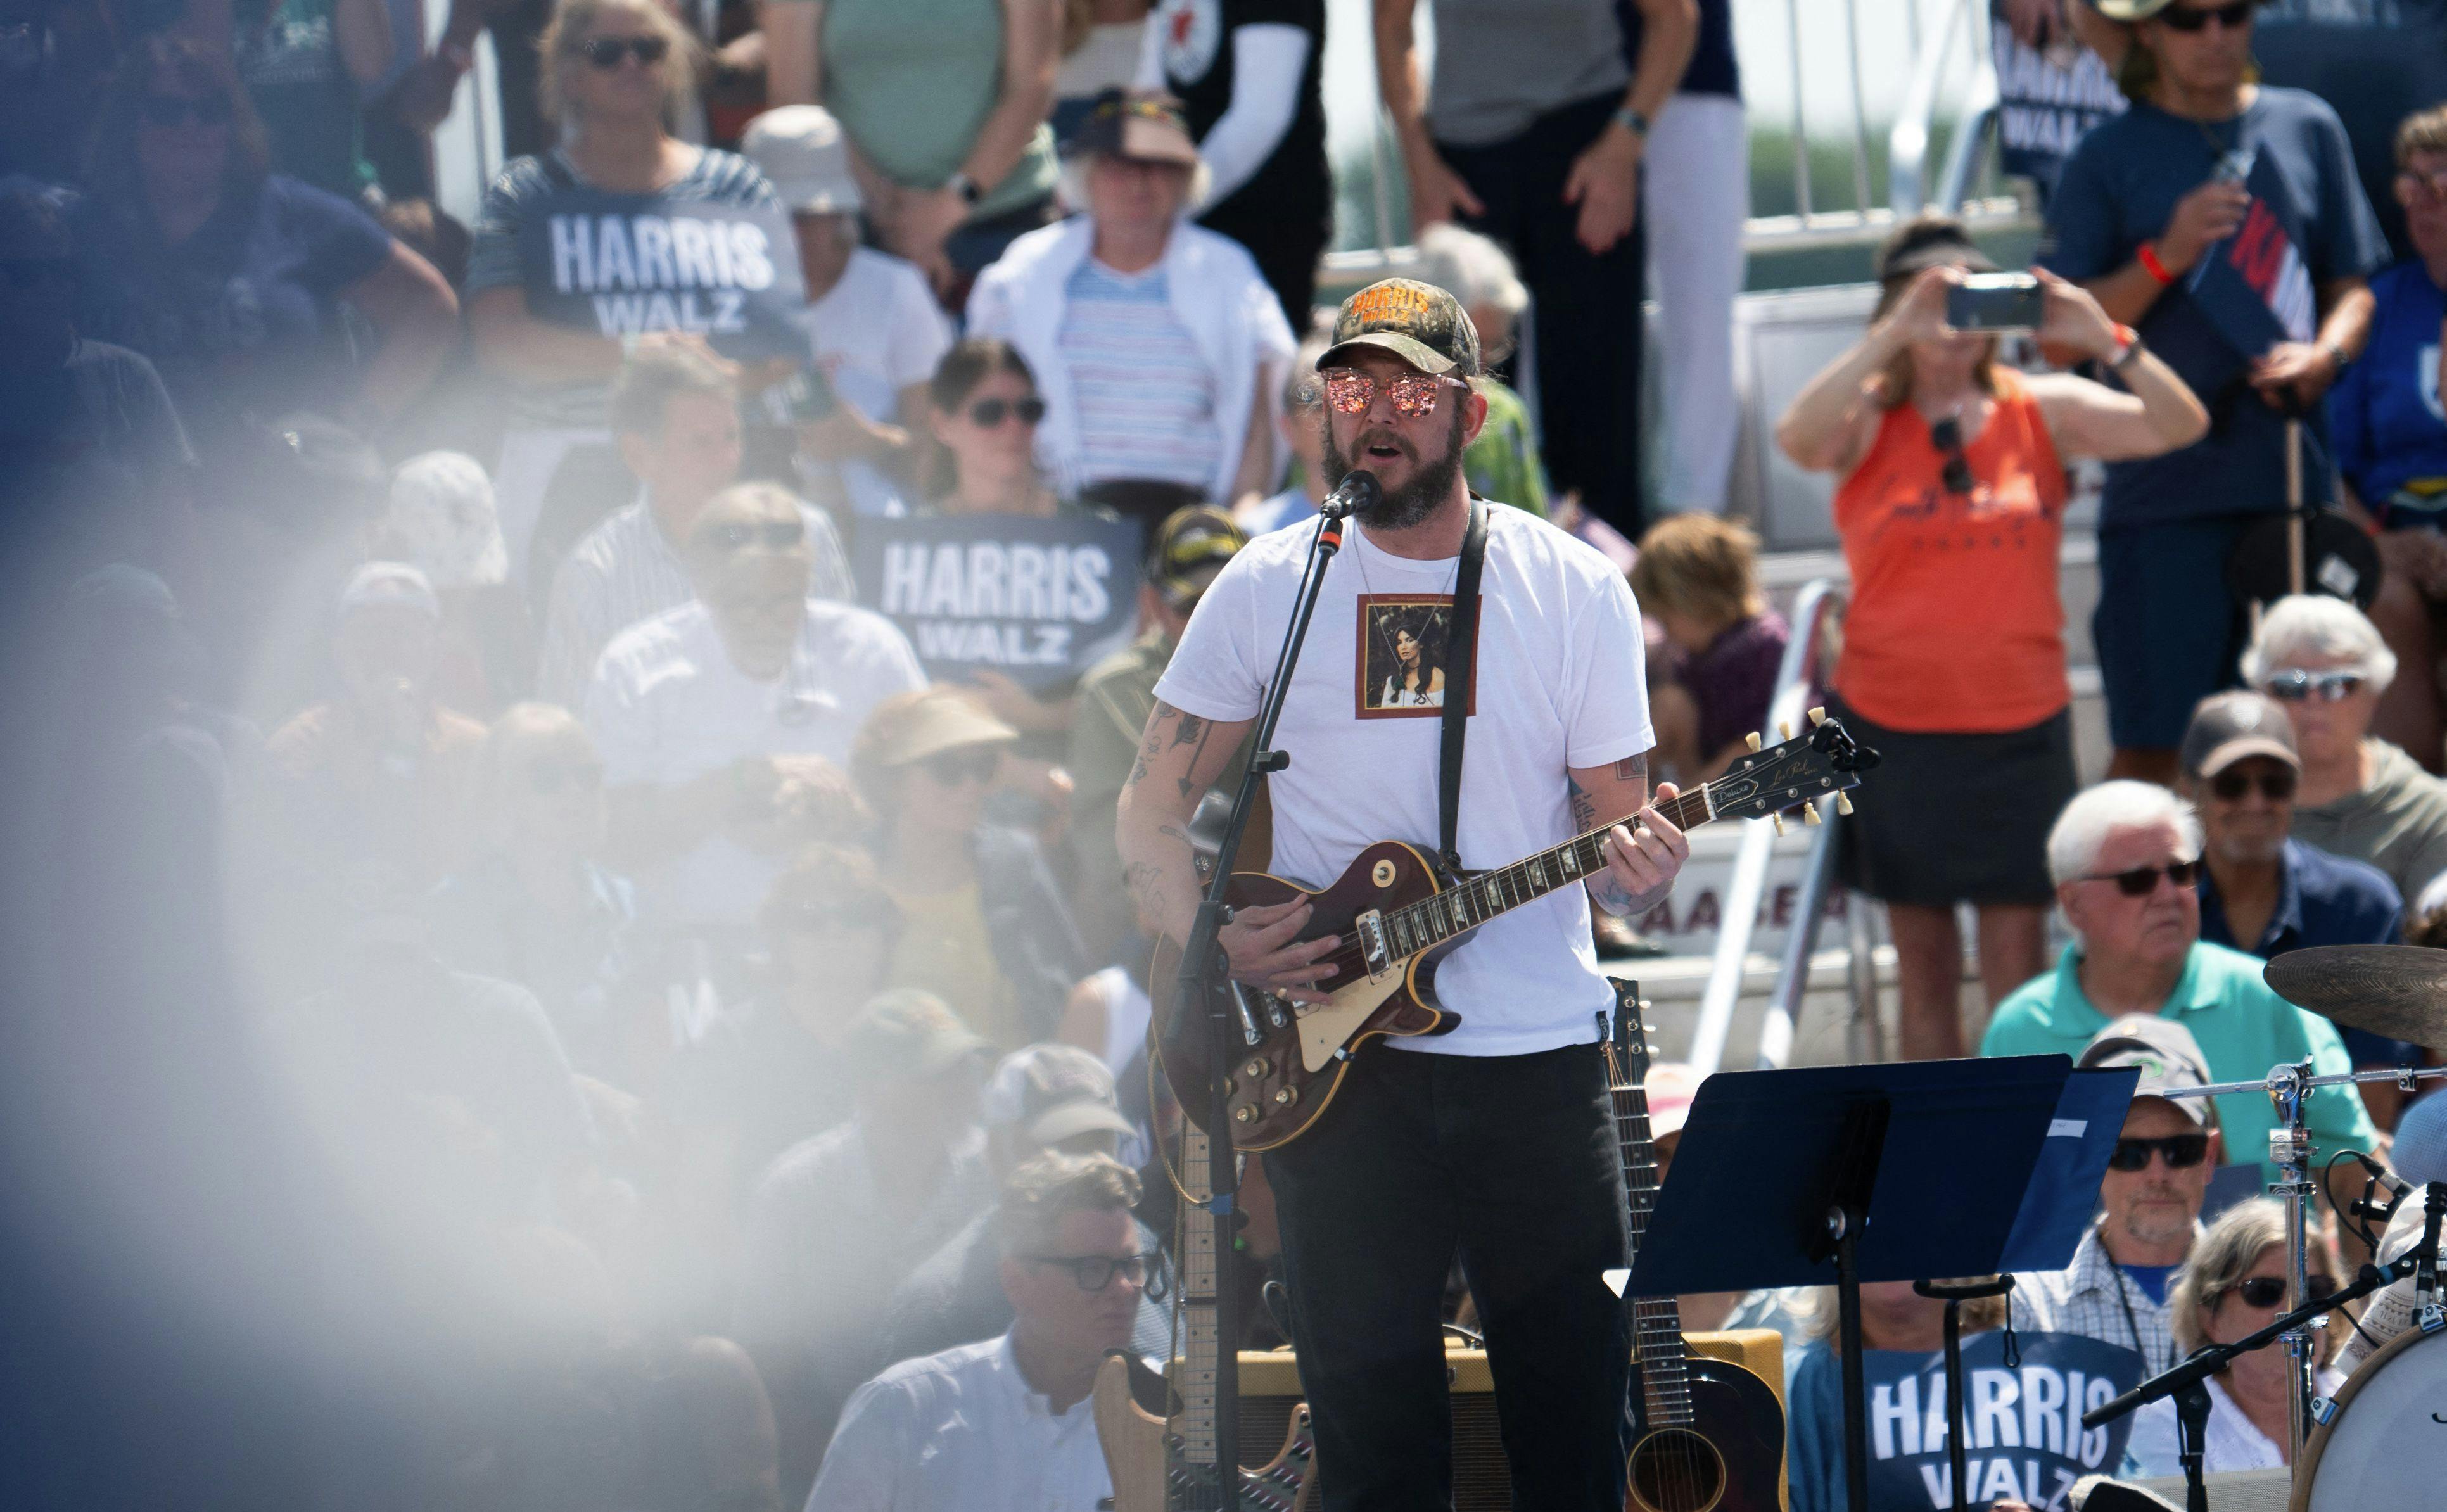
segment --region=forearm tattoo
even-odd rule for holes
[[[1156,702],[1131,769],[1125,785],[1133,788],[1148,775],[1149,764],[1185,747],[1188,747],[1185,765],[1176,780],[1179,796],[1187,800],[1199,787],[1195,776],[1213,728],[1212,721],[1183,711],[1160,700]]]

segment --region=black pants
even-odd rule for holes
[[[1610,93],[1550,111],[1513,138],[1478,147],[1437,143],[1437,150],[1485,207],[1485,215],[1462,222],[1508,246],[1533,298],[1534,350],[1544,461],[1555,490],[1578,490],[1584,506],[1636,540],[1642,522],[1640,407],[1645,252],[1643,221],[1603,255],[1591,255],[1576,238],[1579,209],[1561,198],[1572,163],[1605,129],[1621,99]]]
[[[1516,1508],[1540,1512],[1620,1512],[1626,1341],[1619,1305],[1601,1280],[1603,1269],[1622,1264],[1612,1135],[1599,1049],[1589,1045],[1508,1058],[1413,1053],[1375,1045],[1356,1055],[1332,1107],[1305,1136],[1264,1158],[1279,1209],[1303,1389],[1314,1413],[1328,1512],[1412,1512],[1451,1505],[1451,1448],[1440,1310],[1448,1270],[1457,1251],[1486,1333]]]

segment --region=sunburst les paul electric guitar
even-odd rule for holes
[[[1216,1315],[1219,1245],[1224,1241],[1224,1220],[1196,1203],[1183,1203],[1178,1249],[1181,1276],[1178,1309],[1181,1351],[1170,1384],[1128,1352],[1112,1354],[1101,1367],[1091,1395],[1092,1412],[1114,1490],[1113,1512],[1196,1512],[1218,1505],[1221,1466],[1230,1465],[1241,1477],[1239,1504],[1261,1512],[1307,1512],[1313,1503],[1314,1444],[1305,1405],[1295,1408],[1281,1452],[1261,1469],[1247,1470],[1217,1441],[1216,1392],[1219,1337]],[[1209,1139],[1193,1125],[1184,1124],[1181,1180],[1192,1192],[1209,1191]]]
[[[1689,1354],[1675,1297],[1626,1298],[1634,1348],[1633,1391],[1638,1427],[1627,1460],[1625,1512],[1778,1512],[1785,1416],[1773,1389],[1759,1376],[1728,1362]],[[1616,1120],[1627,1259],[1637,1259],[1655,1203],[1658,1171],[1644,1089],[1650,1056],[1636,1002],[1619,1008],[1605,1053],[1612,1110]],[[1604,1279],[1620,1296],[1629,1279],[1629,1270],[1608,1273]]]
[[[1228,1067],[1230,1142],[1242,1149],[1261,1150],[1284,1144],[1307,1129],[1327,1106],[1356,1049],[1374,1035],[1440,1035],[1459,1026],[1459,1016],[1438,1006],[1432,987],[1436,962],[1489,919],[1603,871],[1603,843],[1611,822],[1508,865],[1458,878],[1446,877],[1425,848],[1391,840],[1363,848],[1336,881],[1322,890],[1263,873],[1235,872],[1226,898],[1234,909],[1306,899],[1314,906],[1302,937],[1339,936],[1336,951],[1320,958],[1337,970],[1319,984],[1329,1000],[1304,1004],[1242,983],[1218,983],[1240,1043]],[[1740,757],[1717,779],[1656,806],[1662,817],[1685,831],[1721,818],[1772,818],[1799,807],[1816,823],[1815,802],[1831,799],[1847,813],[1845,794],[1878,759],[1820,709],[1812,709],[1808,732]],[[1204,1120],[1214,1072],[1205,1013],[1182,1011],[1178,947],[1166,939],[1159,942],[1149,975],[1157,1051],[1184,1109]]]

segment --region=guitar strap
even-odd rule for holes
[[[1447,871],[1458,877],[1463,871],[1457,850],[1457,828],[1467,721],[1471,703],[1481,577],[1488,531],[1489,504],[1474,492],[1470,498],[1470,516],[1457,570],[1453,619],[1448,641],[1446,686],[1442,708],[1439,773],[1440,837],[1438,857]]]

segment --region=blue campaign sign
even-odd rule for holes
[[[1134,629],[1141,530],[1136,522],[1094,518],[986,515],[861,520],[856,530],[855,568],[863,603],[895,620],[915,647],[930,676],[959,681],[982,670],[996,670],[1035,691],[1063,688],[1129,639]]]
[[[2315,333],[2315,295],[2302,246],[2302,219],[2272,157],[2256,153],[2241,180],[2249,198],[2242,226],[2206,252],[2190,274],[2189,292],[2222,337],[2243,357],[2259,357],[2281,341],[2309,342]]]
[[[1966,1502],[1975,1507],[2010,1498],[2043,1512],[2066,1512],[2068,1491],[2083,1475],[2115,1473],[2123,1457],[2131,1417],[2094,1430],[2081,1427],[2080,1416],[2140,1383],[2144,1362],[2130,1349],[2074,1334],[2017,1331],[2017,1363],[2007,1365],[2001,1331],[1971,1335],[1963,1341]],[[1870,1507],[1882,1512],[1953,1506],[1945,1375],[1942,1352],[1865,1351]],[[1843,1502],[1843,1430],[1839,1361],[1822,1346],[1805,1357],[1794,1378],[1792,1480],[1793,1512],[1833,1508]]]
[[[613,194],[565,182],[526,216],[521,227],[519,252],[530,311],[540,319],[613,337],[661,331],[694,331],[733,358],[806,357],[808,341],[789,317],[805,306],[804,286],[788,217],[778,207],[735,205],[654,195]]]

